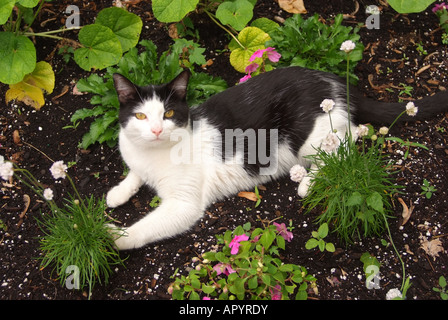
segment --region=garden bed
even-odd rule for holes
[[[402,281],[401,265],[386,235],[362,240],[349,246],[341,245],[333,234],[326,240],[335,244],[337,250],[333,253],[305,249],[305,244],[317,226],[313,223],[318,211],[304,215],[297,192],[297,184],[286,177],[259,190],[263,200],[256,209],[252,201],[236,196],[216,203],[209,208],[201,221],[187,234],[136,250],[120,253],[126,259],[124,267],[117,267],[108,284],[95,286],[91,299],[171,299],[167,291],[175,270],[185,275],[192,266],[192,258],[210,250],[216,244],[215,236],[250,221],[255,227],[280,216],[277,222],[292,222],[294,238],[282,253],[285,262],[301,265],[317,278],[318,293],[310,292],[308,298],[324,300],[384,299],[389,289],[400,288]],[[52,161],[76,162],[69,172],[77,184],[81,194],[101,197],[123,178],[124,167],[118,149],[96,144],[83,151],[78,145],[89,126],[89,121],[82,121],[77,128],[62,128],[71,125],[70,117],[78,108],[89,108],[90,95],[75,95],[72,90],[77,81],[89,75],[70,60],[67,64],[56,51],[57,40],[40,38],[36,42],[38,61],[47,60],[56,72],[56,85],[53,93],[46,97],[46,105],[39,111],[18,103],[3,104],[0,110],[0,154],[29,170],[44,184],[51,186],[56,183],[47,174]],[[409,221],[400,227],[403,206],[396,197],[394,214],[396,219],[389,219],[393,239],[406,265],[406,275],[411,277],[411,286],[407,294],[408,299],[441,299],[433,289],[442,275],[447,276],[448,257],[445,251],[433,258],[421,248],[421,236],[430,240],[439,239],[444,247],[448,247],[448,117],[445,113],[431,120],[397,125],[391,135],[426,145],[429,149],[411,148],[407,159],[403,159],[406,149],[398,144],[390,144],[387,149],[389,156],[397,161],[396,183],[405,187],[401,197],[408,206],[415,206]],[[416,99],[448,88],[447,55],[446,45],[442,44],[438,18],[429,9],[419,14],[400,15],[390,8],[377,3],[382,9],[380,29],[361,28],[359,33],[365,48],[363,60],[357,64],[356,74],[359,78],[358,88],[366,95],[378,100],[394,102],[400,99]],[[0,218],[3,224],[0,230],[0,299],[87,299],[87,292],[67,289],[61,285],[49,268],[40,270],[39,238],[44,234],[35,221],[47,207],[22,184],[1,183]],[[223,78],[232,86],[242,77],[229,63],[228,51],[223,52],[230,39],[206,17],[193,14],[192,18],[199,33],[200,43],[206,50],[206,57],[214,62],[206,71]],[[319,1],[304,1],[308,11],[304,18],[316,13],[329,20],[339,13],[345,14],[344,25],[354,26],[366,20],[365,7],[376,1]],[[65,7],[70,4],[80,6],[81,24],[92,23],[98,12],[110,2],[85,2],[72,0],[68,3],[47,3],[35,29],[58,28],[63,24]],[[149,2],[134,1],[129,10],[140,16],[144,24],[141,39],[151,39],[162,53],[172,42],[166,26],[154,19]],[[155,194],[143,187],[128,203],[107,213],[123,225],[130,225],[151,210],[150,203]],[[379,288],[367,290],[361,255],[366,252],[374,255],[381,264]],[[290,17],[275,2],[259,0],[255,8],[255,17]],[[421,193],[424,179],[437,189],[429,199]],[[70,187],[61,182],[54,189],[60,192],[56,197],[66,196]],[[0,96],[3,101],[7,87],[0,83]],[[32,200],[27,208],[22,199],[26,193]],[[67,32],[65,36],[77,40],[76,32]]]

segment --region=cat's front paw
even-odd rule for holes
[[[127,202],[130,198],[129,194],[118,185],[118,186],[113,187],[107,194],[106,198],[106,202],[108,207],[113,208],[117,207]]]

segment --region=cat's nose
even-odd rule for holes
[[[155,128],[151,129],[152,133],[158,137],[162,132],[162,128]]]

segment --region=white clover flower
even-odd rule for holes
[[[386,127],[382,127],[379,129],[379,133],[382,135],[386,135],[388,134],[388,130],[390,130]]]
[[[326,152],[329,153],[333,152],[335,150],[339,147],[340,143],[340,141],[338,137],[334,132],[330,132],[323,141],[321,145],[321,149]]]
[[[362,124],[360,124],[356,130],[357,130],[357,134],[359,137],[363,137],[368,135],[369,132],[369,128],[366,126]]]
[[[340,50],[345,52],[348,53],[349,53],[354,50],[356,45],[353,41],[349,40],[345,40],[341,45]]]
[[[398,297],[398,298],[402,298],[402,294],[399,289],[395,288],[393,288],[388,291],[386,295],[386,300],[392,300]]]
[[[64,161],[57,161],[55,162],[54,162],[50,169],[50,171],[54,179],[60,179],[60,178],[64,179],[66,176],[66,171],[68,167],[62,162]]]
[[[54,191],[49,188],[45,188],[47,189],[44,189],[43,193],[43,197],[47,200],[49,201],[53,200],[53,196],[54,196],[53,192]]]
[[[414,102],[409,102],[408,104],[407,102],[406,109],[406,113],[410,116],[414,116],[416,115],[418,111],[418,107],[415,106]]]
[[[0,177],[4,180],[9,180],[9,178],[13,176],[14,171],[12,162],[4,162],[4,161],[0,163]]]
[[[329,113],[333,108],[335,104],[335,101],[331,99],[324,99],[320,105],[324,112]]]
[[[303,167],[300,165],[294,165],[290,170],[290,176],[291,180],[298,183],[302,181],[302,180],[307,174],[307,170]]]

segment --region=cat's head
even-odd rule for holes
[[[189,108],[186,101],[187,87],[190,74],[190,70],[185,70],[169,83],[161,85],[137,86],[125,77],[119,74],[113,74],[114,85],[117,92],[120,105],[119,119],[121,130],[124,130],[126,135],[135,142],[148,147],[162,145],[170,141],[170,137],[174,130],[187,127],[189,120]]]

